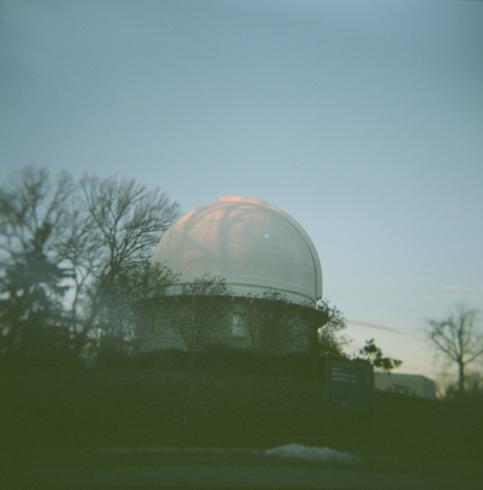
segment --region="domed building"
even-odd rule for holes
[[[222,343],[234,347],[263,350],[269,344],[271,350],[283,353],[306,350],[318,327],[323,324],[323,315],[317,314],[316,305],[322,294],[322,274],[318,254],[310,238],[298,222],[282,210],[261,200],[236,196],[225,196],[214,203],[188,211],[163,236],[154,253],[152,262],[166,267],[176,275],[175,284],[169,288],[164,306],[150,334],[143,338],[144,349],[197,348],[210,343]]]

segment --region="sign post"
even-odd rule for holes
[[[327,428],[330,438],[345,439],[356,441],[369,435],[371,430],[374,407],[374,376],[372,364],[365,361],[329,360],[324,362],[323,378],[324,376],[325,413]]]

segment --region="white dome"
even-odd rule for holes
[[[165,265],[180,276],[179,283],[186,283],[205,274],[223,277],[232,294],[243,297],[252,296],[259,297],[266,293],[279,292],[293,302],[314,304],[322,295],[322,277],[320,263],[317,252],[309,236],[295,220],[277,207],[259,200],[235,196],[227,196],[212,204],[195,209],[183,215],[165,234],[158,244],[153,257],[153,262]]]

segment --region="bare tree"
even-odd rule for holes
[[[317,349],[318,339],[318,329],[326,322],[326,316],[324,312],[309,305],[301,305],[292,303],[282,294],[278,292],[265,293],[261,298],[254,298],[248,310],[247,323],[254,351],[264,355],[274,355],[291,353],[313,353]]]
[[[251,303],[247,311],[247,325],[250,335],[252,348],[256,353],[264,355],[269,355],[285,353],[290,342],[288,338],[292,321],[292,314],[290,304],[282,294],[274,292],[272,293],[266,293],[260,298],[254,298]]]
[[[322,318],[318,320],[317,330],[318,336],[318,341],[317,345],[318,355],[323,358],[338,358],[345,357],[343,350],[345,346],[351,342],[342,332],[346,329],[346,320],[343,313],[336,307],[332,305],[326,300],[322,300],[317,305],[317,310],[320,314]]]
[[[439,320],[428,320],[429,329],[427,333],[429,339],[433,344],[437,351],[441,354],[449,361],[456,364],[458,372],[458,389],[460,393],[464,393],[467,375],[465,369],[483,355],[483,336],[478,324],[478,311],[463,304],[455,306],[446,318]]]
[[[179,212],[179,205],[174,202],[170,202],[166,194],[162,193],[157,189],[151,190],[132,179],[119,179],[112,177],[104,179],[100,179],[94,176],[85,176],[81,182],[84,197],[100,248],[99,252],[105,255],[104,269],[99,274],[108,275],[116,274],[121,266],[129,262],[144,258],[152,252],[152,248],[159,240],[162,233],[167,230],[178,216]]]
[[[94,328],[121,325],[132,317],[120,313],[126,308],[130,311],[134,301],[127,301],[126,288],[120,286],[126,274],[133,278],[132,268],[138,267],[144,274],[154,245],[178,215],[179,207],[156,189],[150,190],[133,180],[121,180],[114,178],[100,179],[94,176],[85,176],[77,186],[66,173],[53,180],[46,169],[27,168],[11,176],[10,180],[0,188],[0,348],[5,352],[26,338],[28,331],[38,330],[42,325],[45,331],[54,325],[68,327],[63,329],[70,345],[77,353],[90,339]]]
[[[85,176],[81,181],[81,188],[88,218],[89,250],[94,248],[97,261],[92,271],[93,280],[89,284],[88,292],[89,313],[84,322],[84,331],[91,330],[103,315],[104,319],[98,326],[105,326],[106,320],[112,321],[116,317],[115,312],[120,308],[114,293],[114,286],[117,280],[126,270],[136,265],[142,266],[150,257],[153,247],[179,214],[179,204],[170,201],[166,195],[157,189],[151,190],[132,179],[118,179],[113,177],[101,179],[95,176]]]
[[[51,327],[58,323],[63,311],[62,301],[67,289],[64,281],[66,274],[58,248],[65,238],[65,229],[69,219],[67,202],[74,188],[73,180],[67,175],[62,175],[54,182],[47,170],[28,167],[17,174],[13,175],[0,191],[0,285],[1,291],[0,312],[3,330],[4,351],[8,351],[16,345],[25,344],[31,334],[36,335],[41,327]]]
[[[65,304],[66,312],[70,322],[70,330],[76,340],[78,350],[85,340],[84,335],[85,304],[86,292],[91,284],[96,272],[102,265],[101,258],[98,253],[98,243],[92,236],[92,223],[82,203],[77,196],[73,196],[70,213],[70,218],[65,228],[65,238],[57,247],[58,254],[61,258],[68,280],[71,301]]]
[[[188,351],[196,351],[201,349],[220,328],[229,310],[229,300],[228,291],[223,278],[209,275],[204,275],[191,282],[181,285],[181,294],[167,298],[170,308],[170,321],[172,330],[181,337]]]
[[[110,286],[108,297],[114,307],[104,309],[101,320],[104,324],[103,335],[99,342],[103,353],[115,351],[133,351],[137,349],[140,341],[163,309],[166,295],[166,289],[176,280],[176,276],[166,267],[156,264],[151,264],[148,259],[141,263],[132,264],[117,274]]]

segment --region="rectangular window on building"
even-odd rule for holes
[[[246,337],[247,331],[246,318],[246,314],[238,312],[234,312],[232,315],[232,335],[235,337]]]

